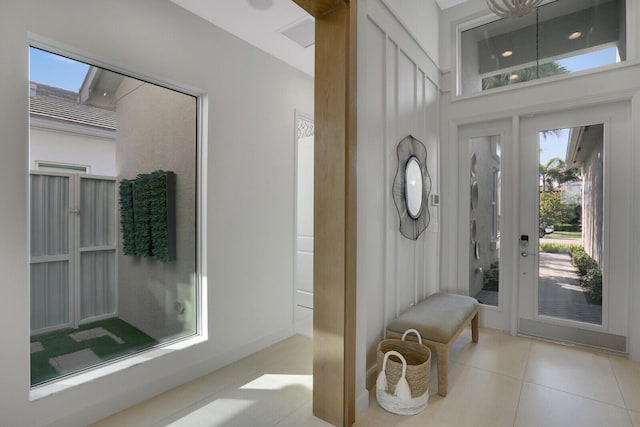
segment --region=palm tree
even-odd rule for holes
[[[561,158],[555,157],[548,160],[546,164],[540,164],[539,168],[540,178],[542,186],[542,192],[555,191],[557,185],[564,183],[578,180],[580,178],[577,169],[567,167],[566,163]]]
[[[483,90],[495,88],[526,81],[535,80],[541,78],[559,74],[567,73],[569,71],[564,67],[555,61],[553,62],[544,63],[537,66],[532,66],[519,70],[493,76],[482,79]]]

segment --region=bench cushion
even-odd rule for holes
[[[424,339],[446,344],[453,338],[460,327],[480,305],[474,298],[455,294],[437,293],[430,296],[401,315],[387,326],[387,330],[401,334],[408,329],[413,328],[417,329]]]

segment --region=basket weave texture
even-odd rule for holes
[[[382,341],[378,344],[377,351],[377,372],[380,373],[385,353],[389,351],[396,351],[403,355],[406,360],[407,364],[406,378],[409,384],[412,398],[420,397],[425,394],[428,390],[430,376],[431,354],[429,349],[425,346],[416,342],[392,339]],[[389,393],[394,393],[396,385],[401,376],[402,370],[402,364],[398,358],[394,356],[390,356],[387,362],[386,369],[386,374]]]

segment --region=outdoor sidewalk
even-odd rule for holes
[[[569,255],[564,253],[551,253],[539,252],[539,281],[538,296],[539,314],[566,319],[596,324],[602,324],[602,306],[589,303],[586,294],[582,288],[575,268],[572,264]]]

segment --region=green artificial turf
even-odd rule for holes
[[[91,349],[103,362],[154,346],[157,341],[131,325],[117,318],[111,318],[82,325],[76,329],[70,328],[37,335],[31,337],[31,342],[40,342],[45,350],[31,354],[31,385],[37,385],[61,375],[49,362],[49,358],[55,357],[85,349]],[[124,344],[119,344],[108,336],[103,336],[76,343],[68,334],[98,327],[102,327],[123,340]],[[87,366],[78,366],[73,372],[89,367]]]

